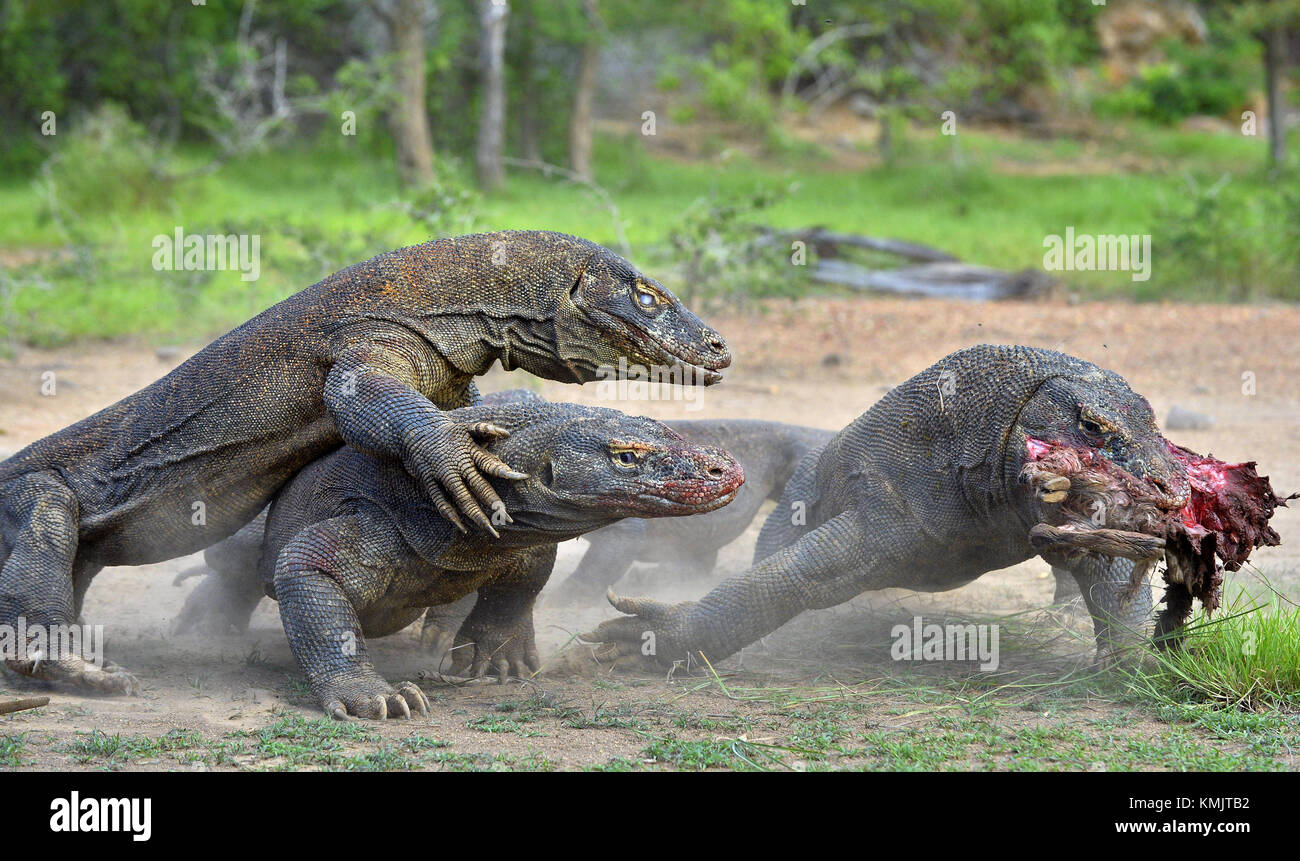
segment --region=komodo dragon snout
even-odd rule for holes
[[[631,417],[608,410],[588,410],[558,427],[521,428],[500,446],[521,449],[516,458],[519,462],[537,461],[532,480],[506,490],[540,497],[510,508],[560,515],[560,506],[575,514],[599,511],[600,518],[655,517],[714,511],[732,501],[745,481],[743,466],[724,449],[687,440],[667,426],[647,418]],[[545,445],[529,439],[533,434],[546,436]]]

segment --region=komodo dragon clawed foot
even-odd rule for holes
[[[603,644],[616,650],[614,655],[606,657],[625,657],[644,656],[657,664],[664,663],[658,659],[660,655],[686,656],[689,661],[692,656],[687,654],[686,645],[690,640],[687,615],[696,602],[669,603],[643,597],[618,596],[611,589],[607,594],[608,601],[614,608],[627,615],[602,622],[594,631],[579,635],[583,641]]]
[[[412,682],[406,681],[391,685],[371,669],[357,674],[311,683],[312,691],[324,705],[324,711],[336,720],[347,720],[350,716],[378,720],[401,717],[409,719],[413,712],[422,717],[429,715],[430,704],[422,690]]]
[[[476,620],[472,613],[458,633],[451,651],[452,663],[450,671],[453,676],[467,675],[476,679],[484,678],[491,671],[503,685],[513,676],[520,678],[530,678],[539,672],[541,664],[536,646],[531,612],[507,624],[494,623],[490,620]]]
[[[142,686],[135,676],[113,663],[105,663],[101,668],[77,656],[69,656],[58,660],[31,659],[27,660],[7,660],[4,664],[14,671],[33,678],[73,684],[88,692],[109,695],[126,695],[139,696]]]

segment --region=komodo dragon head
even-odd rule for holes
[[[1019,425],[1025,431],[1027,460],[1037,461],[1050,449],[1066,449],[1111,466],[1117,491],[1128,486],[1143,503],[1167,510],[1178,510],[1187,503],[1190,490],[1186,470],[1171,454],[1157,426],[1153,412],[1147,400],[1133,391],[1119,375],[1098,368],[1086,376],[1059,376],[1047,378],[1021,413]]]
[[[745,479],[742,466],[720,447],[692,443],[667,426],[649,418],[629,416],[615,410],[559,403],[532,402],[462,410],[466,415],[480,409],[490,414],[493,422],[510,430],[510,437],[490,443],[492,451],[529,475],[525,481],[493,481],[514,523],[499,524],[502,543],[509,545],[561,540],[589,532],[623,518],[681,516],[712,511],[733,501]]]
[[[1275,495],[1267,478],[1256,473],[1254,463],[1229,463],[1201,455],[1168,441],[1158,430],[1150,404],[1117,375],[1093,366],[1092,372],[1046,379],[1021,414],[1019,424],[1024,433],[1024,460],[1018,477],[1034,489],[1040,523],[1030,530],[1031,544],[1050,558],[1084,555],[1131,558],[1133,591],[1152,565],[1163,558],[1168,605],[1158,630],[1170,630],[1186,619],[1194,596],[1211,612],[1218,604],[1224,570],[1237,570],[1255,547],[1281,543],[1279,535],[1268,524],[1275,508],[1286,503]]]
[[[574,243],[557,264],[565,274],[556,282],[562,289],[555,298],[554,324],[555,350],[577,382],[616,378],[613,375],[648,371],[664,382],[711,385],[722,380],[721,370],[729,366],[732,358],[721,334],[705,324],[658,281],[643,274],[612,251],[590,242],[552,233],[556,240]]]

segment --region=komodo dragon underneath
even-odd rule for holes
[[[588,603],[603,598],[608,588],[625,576],[635,562],[652,563],[687,582],[705,577],[713,571],[719,551],[746,530],[766,500],[777,501],[795,466],[807,451],[827,443],[836,432],[769,421],[736,419],[704,419],[666,422],[690,441],[723,448],[739,461],[745,470],[746,482],[734,502],[708,515],[668,520],[627,519],[585,536],[590,545],[576,569],[547,600],[557,605]]]
[[[1223,464],[1168,443],[1158,431],[1149,404],[1118,375],[1078,358],[1030,347],[984,345],[958,351],[894,389],[798,467],[777,508],[765,522],[751,569],[720,584],[697,602],[669,604],[644,598],[609,596],[615,608],[629,615],[604,622],[583,638],[616,646],[619,654],[651,654],[663,666],[701,657],[717,662],[770,633],[804,610],[832,607],[869,590],[898,587],[942,592],[1039,554],[1076,575],[1097,629],[1099,658],[1111,658],[1125,631],[1144,628],[1149,605],[1138,586],[1155,558],[1165,555],[1168,607],[1157,624],[1157,635],[1169,635],[1185,619],[1194,593],[1213,610],[1222,567],[1240,566],[1254,546],[1280,543],[1267,522],[1279,500],[1251,464]],[[791,517],[792,510],[805,512],[806,520]]]
[[[76,623],[89,581],[104,566],[158,562],[211,546],[254,518],[295,472],[345,442],[395,460],[417,479],[418,489],[447,519],[463,529],[462,513],[490,533],[495,528],[485,512],[499,509],[502,500],[485,476],[521,480],[523,476],[479,444],[502,433],[489,423],[462,427],[446,411],[476,400],[472,379],[496,362],[560,381],[586,382],[620,361],[671,368],[683,382],[715,383],[731,360],[722,338],[688,311],[670,292],[611,252],[586,240],[551,232],[517,231],[450,238],[389,252],[343,270],[279,303],[206,347],[157,382],[86,419],[30,445],[0,465],[0,624],[14,625],[24,616],[28,630]],[[137,679],[114,664],[98,667],[73,654],[21,655],[5,663],[20,673],[108,692],[137,692]]]
[[[428,703],[420,689],[409,682],[390,687],[367,658],[364,637],[388,635],[406,627],[431,606],[451,603],[477,590],[478,600],[456,637],[452,673],[526,675],[539,669],[533,629],[533,604],[553,569],[557,543],[600,528],[624,517],[674,517],[711,511],[732,501],[745,479],[742,467],[721,448],[687,440],[661,423],[602,408],[537,402],[463,408],[451,414],[467,428],[486,423],[509,430],[510,436],[488,443],[494,454],[530,474],[526,480],[495,482],[513,517],[499,522],[500,537],[458,532],[425,501],[412,478],[397,465],[346,447],[307,466],[278,495],[265,518],[265,536],[256,566],[247,565],[246,538],[257,531],[252,524],[227,541],[245,567],[219,565],[190,598],[196,609],[208,604],[199,590],[218,596],[246,595],[245,613],[250,612],[261,590],[276,600],[291,648],[324,710],[338,719],[351,715],[374,718],[428,711]],[[209,561],[220,561],[222,545],[209,549]]]

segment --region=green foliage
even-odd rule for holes
[[[1191,622],[1182,648],[1160,652],[1152,668],[1135,672],[1130,680],[1134,690],[1162,703],[1205,703],[1247,711],[1278,710],[1292,712],[1300,711],[1300,609],[1276,601],[1262,603],[1240,596],[1211,618],[1199,613]]]
[[[37,0],[10,0],[0,6],[0,97],[0,175],[31,172],[41,161],[41,115],[48,110],[57,113],[63,111],[66,77],[59,64],[60,54],[52,17],[45,5]]]
[[[705,303],[725,301],[733,305],[753,298],[777,294],[788,295],[800,287],[806,269],[792,265],[789,246],[759,232],[757,217],[797,189],[791,186],[783,190],[760,189],[748,194],[720,197],[716,195],[694,200],[668,232],[668,240],[673,252],[672,259],[678,264],[682,298],[688,305],[704,299]]]
[[[1100,115],[1109,117],[1134,116],[1170,125],[1192,115],[1208,115],[1238,119],[1258,75],[1258,46],[1247,39],[1239,39],[1229,44],[1190,46],[1176,39],[1165,45],[1167,61],[1146,67],[1123,88],[1097,97],[1094,106]]]
[[[1269,295],[1294,296],[1294,273],[1300,266],[1300,187],[1293,183],[1249,185],[1224,177],[1214,184],[1194,185],[1186,194],[1170,198],[1158,214],[1152,234],[1156,261],[1153,272],[1168,289],[1176,288],[1183,295],[1208,296],[1235,301],[1255,299]]]
[[[51,217],[78,217],[111,211],[160,206],[170,198],[173,190],[167,178],[159,173],[159,154],[142,126],[131,119],[123,107],[112,102],[102,102],[94,112],[79,118],[70,131],[60,134],[61,145],[46,165],[45,176]]]

